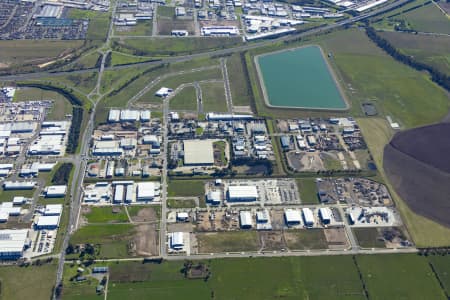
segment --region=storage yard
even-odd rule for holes
[[[294,120],[277,120],[277,129],[283,134],[280,138],[281,147],[286,156],[287,161],[290,167],[298,172],[311,171],[342,170],[359,170],[368,169],[371,162],[370,154],[368,150],[360,129],[354,120],[350,118],[331,118],[327,120],[320,119]]]

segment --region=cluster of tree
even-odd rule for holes
[[[69,133],[68,141],[66,149],[67,154],[68,153],[75,153],[76,150],[78,146],[79,141],[80,131],[83,119],[83,108],[79,106],[74,106],[72,110],[72,121]]]
[[[397,50],[390,42],[378,35],[377,31],[372,27],[368,26],[366,29],[367,36],[375,43],[386,52],[391,56],[398,61],[403,63],[419,71],[426,71],[430,73],[432,81],[433,81],[448,91],[450,91],[450,77],[443,73],[438,70],[434,67],[418,61],[412,57],[404,54]]]
[[[105,63],[105,67],[107,67],[111,66],[112,58],[112,52],[110,51],[106,54]],[[100,61],[101,63],[102,56],[100,57]],[[99,66],[100,68],[100,65]]]
[[[59,185],[67,185],[69,181],[70,177],[70,174],[73,167],[73,163],[63,163],[63,164],[59,166],[59,167],[54,174],[52,180],[51,179],[52,184]]]

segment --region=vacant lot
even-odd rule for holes
[[[108,206],[106,207],[84,207],[83,210],[84,216],[89,223],[109,223],[128,222],[128,218],[125,211],[124,207],[115,207]]]
[[[194,35],[195,33],[195,28],[194,23],[192,20],[164,19],[163,20],[162,18],[158,20],[158,34],[161,35],[166,35],[170,36],[173,29],[174,30],[184,30],[188,31],[189,35]]]
[[[354,228],[353,231],[358,242],[358,245],[362,247],[363,248],[383,248],[386,246],[385,245],[384,241],[380,239],[380,234],[377,228]]]
[[[192,86],[187,86],[177,93],[174,97],[170,99],[170,109],[173,110],[190,110],[192,111],[197,110],[197,104],[196,91],[194,87]]]
[[[127,209],[131,219],[134,222],[155,222],[159,221],[161,212],[161,210],[159,206],[128,206]]]
[[[131,256],[130,248],[134,235],[136,231],[133,225],[129,224],[108,224],[106,225],[88,225],[81,228],[72,235],[71,242],[73,244],[82,244],[91,243],[100,245],[100,252],[98,256],[100,258],[119,258]]]
[[[168,189],[168,196],[171,197],[196,196],[204,196],[205,193],[204,188],[204,182],[200,180],[172,180],[169,182]]]
[[[248,80],[245,71],[246,73],[245,59],[238,54],[235,54],[227,59],[227,69],[229,78],[232,97],[233,101],[233,105],[238,106],[249,106],[253,100],[252,98],[251,87],[249,86],[250,82]]]
[[[384,38],[388,40],[389,42],[403,53],[407,55],[413,56],[415,60],[422,62],[431,66],[448,75],[450,75],[450,53],[446,50],[450,48],[450,36],[420,35],[397,32],[380,32],[379,34]]]
[[[142,20],[138,22],[136,26],[116,26],[115,29],[114,34],[118,36],[151,36],[152,34],[153,23],[152,20]]]
[[[227,101],[226,103],[224,84],[223,82],[212,82],[210,83],[205,83],[201,84],[202,94],[203,110],[206,112],[227,112]]]
[[[234,232],[205,233],[198,233],[196,236],[198,243],[198,253],[213,253],[230,252],[251,251],[255,251],[259,250],[259,245],[258,236],[256,231],[238,231]]]
[[[444,294],[439,285],[426,259],[415,254],[406,254],[402,255],[375,255],[357,256],[357,261],[369,294],[370,299],[390,299],[394,298],[399,299],[445,299]]]
[[[298,250],[321,249],[328,249],[328,244],[323,229],[309,229],[307,230],[289,230],[284,232],[284,235],[287,245],[290,250]]]
[[[296,179],[297,184],[300,195],[301,201],[304,204],[317,204],[319,201],[317,187],[315,178],[302,178],[300,179]]]
[[[242,44],[242,38],[219,38],[187,37],[185,38],[156,38],[140,39],[136,38],[114,39],[112,46],[115,51],[136,55],[147,56],[166,56],[196,53],[216,49],[223,49],[232,46]]]
[[[23,299],[48,300],[51,296],[53,285],[55,281],[56,269],[56,264],[45,264],[41,266],[22,267],[12,266],[4,266],[0,267],[0,273],[1,291],[0,300]]]
[[[192,208],[196,207],[196,203],[195,200],[189,199],[185,200],[175,199],[168,199],[168,201],[167,206],[170,208]]]

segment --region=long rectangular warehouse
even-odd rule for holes
[[[123,199],[124,190],[124,186],[122,185],[116,185],[115,189],[114,198],[114,200],[113,198],[114,203],[119,203],[123,202],[124,198]]]
[[[0,259],[17,259],[22,257],[24,249],[30,245],[30,241],[28,237],[29,229],[12,230],[6,229],[8,230],[0,230]]]
[[[228,189],[228,200],[231,201],[256,201],[258,198],[258,194],[257,187],[255,186],[229,186]]]

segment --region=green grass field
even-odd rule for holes
[[[209,50],[222,49],[233,46],[242,44],[242,39],[238,37],[236,38],[215,38],[196,37],[174,38],[169,37],[167,38],[147,38],[143,39],[139,38],[132,38],[120,39],[116,38],[112,39],[112,46],[113,50],[124,53],[142,56],[165,56],[189,54],[207,51]],[[158,10],[164,7],[160,6]]]
[[[227,112],[227,104],[225,95],[224,82],[212,82],[210,83],[205,83],[201,84],[202,94],[203,110],[206,112]]]
[[[95,67],[97,62],[101,56],[98,52],[92,52],[92,53],[81,56],[80,58],[73,63],[72,68],[77,69],[82,69],[93,68]]]
[[[83,41],[67,41],[45,40],[2,40],[0,43],[0,47],[2,50],[0,53],[0,63],[8,65],[37,64],[42,63],[57,57],[62,53],[68,53],[83,46]]]
[[[450,76],[450,53],[445,49],[450,49],[450,37],[448,36],[419,35],[396,32],[380,32],[379,34],[386,39],[404,54],[412,56],[418,61],[429,65]]]
[[[159,219],[161,218],[161,207],[159,206],[146,206],[138,205],[135,205],[127,207],[128,212],[131,218],[138,216],[139,212],[143,209],[149,209],[151,208],[155,213],[156,218]]]
[[[104,224],[100,225],[88,225],[81,228],[72,235],[70,243],[75,244],[82,244],[91,243],[100,245],[100,252],[98,256],[101,258],[119,258],[128,257],[128,245],[134,234],[134,227],[130,224]]]
[[[71,9],[69,13],[69,18],[80,19],[89,19],[89,25],[86,39],[93,41],[101,41],[105,40],[109,29],[110,13],[104,12],[100,12],[89,10]]]
[[[320,257],[253,258],[233,259],[218,259],[205,262],[211,272],[210,280],[185,280],[180,272],[184,262],[165,262],[161,264],[150,264],[144,265],[150,276],[146,281],[128,282],[119,279],[127,276],[128,271],[137,268],[141,271],[144,267],[129,263],[120,263],[120,274],[116,274],[111,266],[111,281],[108,288],[108,299],[140,298],[163,299],[178,299],[182,297],[187,300],[202,299],[231,300],[254,300],[285,299],[289,300],[308,299],[365,299],[361,282],[355,267],[350,256],[326,256]]]
[[[157,10],[157,13],[158,17],[166,17],[170,18],[175,17],[175,9],[174,7],[164,6],[159,6]]]
[[[204,187],[204,182],[200,180],[172,180],[169,182],[168,189],[168,197],[199,196],[204,196],[205,192]]]
[[[84,215],[89,223],[117,223],[128,222],[128,217],[123,207],[114,207],[107,206],[109,207],[93,207],[89,208],[90,212]]]
[[[367,144],[373,156],[375,162],[382,177],[387,184],[392,197],[401,213],[403,220],[407,226],[408,231],[411,235],[414,242],[420,247],[432,247],[445,246],[450,244],[450,229],[424,217],[415,214],[395,192],[392,187],[385,179],[386,178],[382,167],[384,146],[389,142],[393,134],[386,120],[378,118],[358,118],[357,122],[361,129]]]
[[[96,85],[97,81],[98,72],[95,71],[81,74],[73,74],[58,76],[47,77],[39,80],[44,81],[53,85],[57,85],[66,88],[72,88],[77,90],[85,94],[90,93]]]
[[[170,208],[192,208],[196,207],[195,201],[190,199],[188,200],[170,199],[168,199],[167,206]]]
[[[383,52],[372,43],[362,31],[356,30],[348,30],[334,33],[331,38],[324,41],[326,51],[334,53],[332,64],[336,65],[345,83],[345,89],[353,103],[352,114],[361,114],[360,103],[369,100],[374,100],[382,115],[389,115],[403,126],[408,128],[432,123],[441,119],[447,114],[450,104],[444,90],[431,82],[427,75],[416,71],[396,61]],[[432,102],[422,100],[432,98]],[[359,47],[352,47],[356,43]]]
[[[426,259],[415,254],[404,254],[402,255],[375,255],[357,256],[357,261],[367,288],[370,299],[445,299],[444,294],[437,281]]]
[[[240,55],[235,54],[227,59],[227,68],[233,102],[233,105],[237,106],[250,105],[253,100],[251,93],[251,86],[250,88],[244,74],[245,61],[242,61]]]
[[[87,280],[82,282],[70,281],[70,277],[71,278],[77,275],[78,265],[71,265],[67,264],[64,268],[63,279],[63,287],[62,300],[85,300],[102,299],[103,295],[97,295],[96,291],[96,287],[100,281],[92,277],[87,277]],[[88,272],[86,269],[82,276],[86,276]]]
[[[136,26],[115,26],[115,29],[114,34],[117,36],[151,36],[152,34],[153,23],[152,20],[142,20],[144,21],[139,21]]]
[[[56,264],[45,264],[41,266],[20,267],[14,266],[4,266],[0,267],[0,275],[1,289],[0,298],[1,300],[24,299],[47,300],[51,298],[53,285],[54,285],[57,267]]]
[[[450,34],[450,21],[449,17],[444,14],[433,2],[424,6],[401,15],[396,17],[396,19],[405,19],[415,31],[431,32],[447,34]]]
[[[161,103],[161,98],[155,95],[156,91],[162,87],[166,87],[170,88],[175,89],[181,85],[186,84],[193,83],[197,81],[202,81],[212,79],[221,79],[221,72],[219,68],[211,68],[213,69],[199,70],[187,70],[182,74],[175,74],[164,79],[163,79],[140,98],[139,102]],[[205,94],[203,92],[203,98],[205,98]]]
[[[433,255],[428,257],[429,262],[431,263],[435,271],[447,294],[450,294],[450,256],[446,255],[446,256]]]
[[[300,195],[301,201],[304,204],[315,204],[319,203],[319,199],[317,193],[318,193],[316,184],[315,179],[316,178],[298,178],[300,179],[296,179],[296,181]]]
[[[197,106],[196,91],[194,87],[193,86],[189,86],[184,88],[179,92],[172,98],[170,99],[170,103],[169,105],[171,110],[190,110],[192,111],[197,110]]]
[[[258,236],[256,231],[236,231],[234,232],[206,233],[200,233],[196,235],[197,241],[198,243],[199,253],[217,253],[230,252],[253,251],[257,251],[259,247],[259,243]]]
[[[148,58],[147,58],[125,54],[113,51],[111,55],[111,63],[113,66],[116,65],[120,65],[136,63],[146,61],[150,59]]]
[[[384,242],[379,240],[378,238],[380,235],[377,229],[378,228],[353,228],[352,230],[357,240],[359,246],[363,248],[385,248],[385,244]]]

